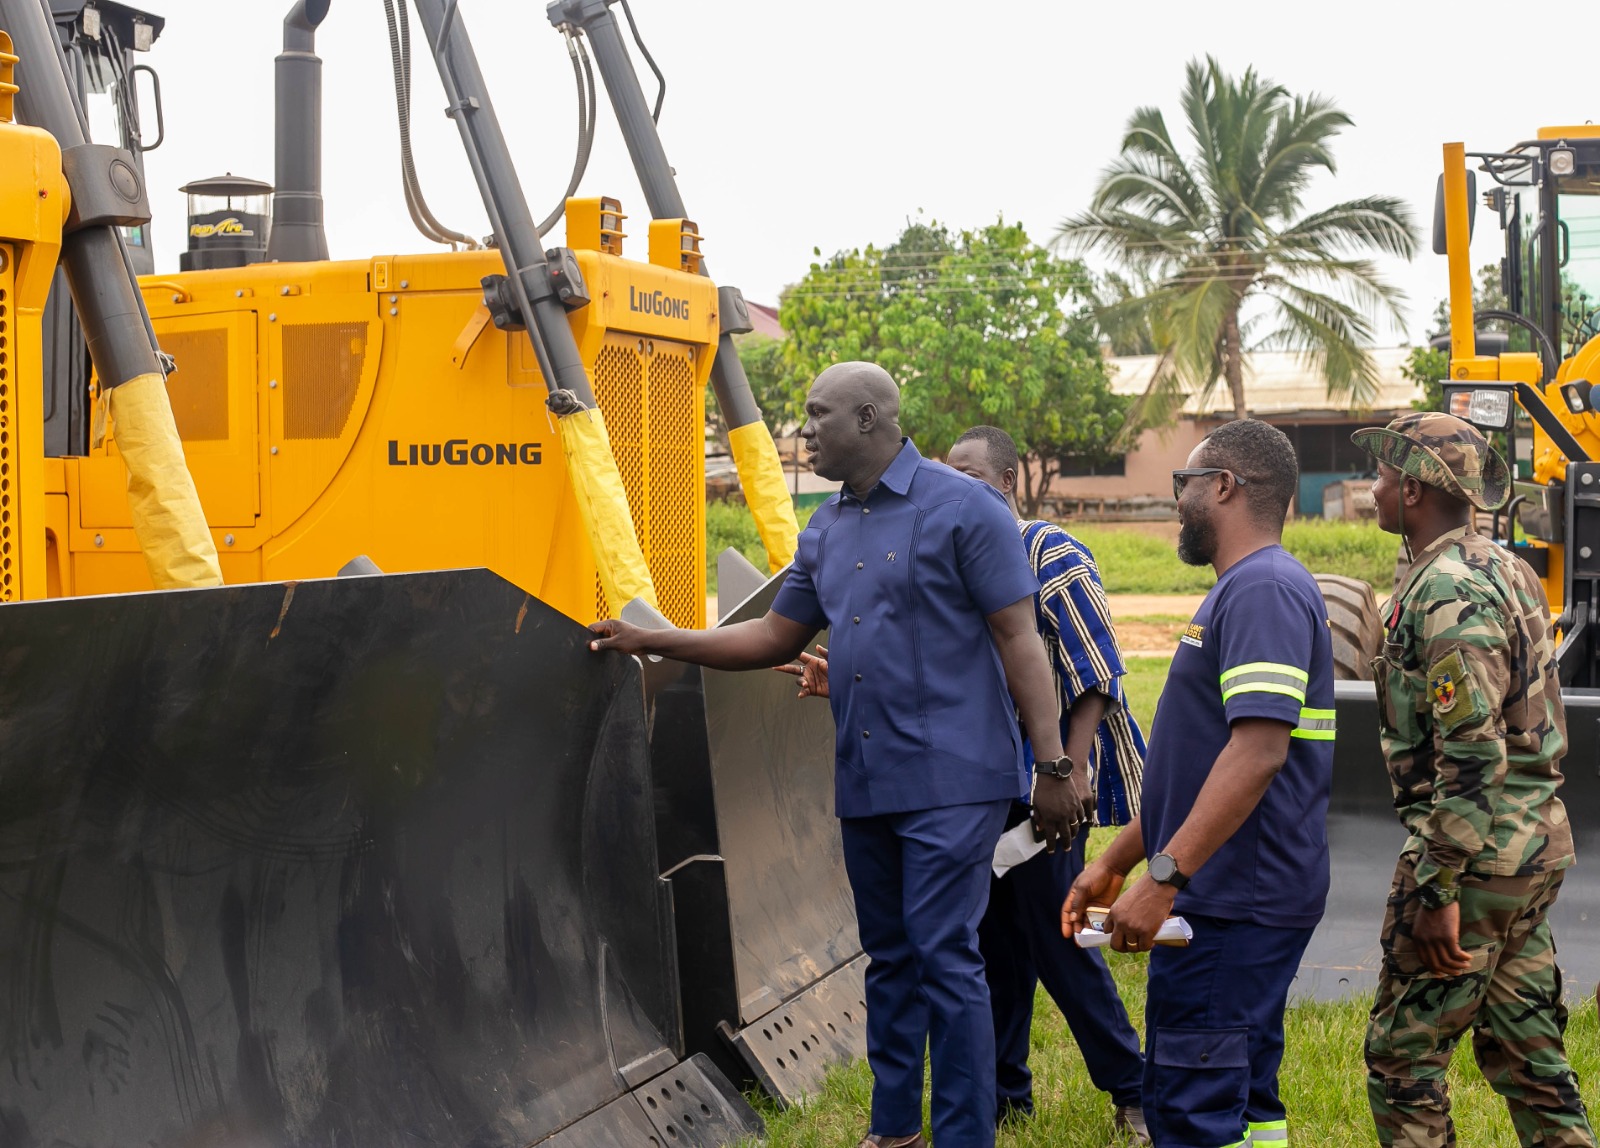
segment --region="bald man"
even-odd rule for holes
[[[1005,500],[989,486],[922,457],[898,426],[898,387],[874,364],[848,361],[825,369],[809,391],[802,434],[816,473],[844,484],[812,517],[780,593],[765,617],[713,631],[647,631],[613,620],[595,623],[593,649],[656,654],[726,670],[761,669],[794,659],[824,626],[831,629],[831,703],[837,729],[835,802],[863,946],[867,953],[868,1056],[874,1073],[871,1125],[861,1148],[921,1148],[924,1050],[932,1064],[932,1133],[940,1148],[991,1148],[995,1133],[995,1035],[975,930],[988,899],[990,862],[1010,804],[1029,795],[1017,713],[1033,734],[1035,824],[1051,848],[1068,845],[1091,808],[1088,780],[1062,753],[1054,681],[1034,620],[1036,578]]]

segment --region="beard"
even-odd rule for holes
[[[1186,564],[1199,567],[1212,564],[1216,554],[1217,544],[1215,528],[1209,514],[1195,510],[1186,515],[1177,540],[1177,556]]]

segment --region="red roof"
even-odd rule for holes
[[[753,333],[776,339],[786,338],[786,333],[779,320],[777,307],[747,301],[746,302],[753,328]]]

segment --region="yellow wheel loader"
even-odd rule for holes
[[[1449,370],[1442,386],[1445,409],[1498,437],[1518,478],[1507,508],[1479,519],[1478,526],[1529,563],[1544,582],[1559,638],[1557,650],[1568,728],[1562,796],[1571,820],[1580,857],[1600,851],[1600,649],[1595,639],[1600,593],[1600,417],[1591,398],[1592,382],[1600,381],[1600,127],[1585,125],[1541,128],[1534,138],[1501,152],[1466,152],[1464,144],[1445,144],[1433,226],[1433,251],[1447,257],[1449,280]],[[1375,694],[1369,682],[1340,682],[1337,687],[1338,737],[1329,830],[1335,877],[1328,912],[1307,953],[1301,978],[1311,990],[1329,994],[1373,984],[1379,955],[1377,937],[1394,856],[1403,840],[1378,742]],[[1584,990],[1600,979],[1600,883],[1582,866],[1572,870],[1552,915],[1567,983]],[[1508,308],[1474,311],[1470,249],[1480,172],[1486,177],[1481,200],[1504,236],[1500,283]],[[1478,332],[1490,320],[1507,330]]]
[[[798,706],[780,675],[729,675],[588,652],[583,623],[627,610],[654,624],[705,625],[704,390],[713,389],[775,574],[791,557],[797,529],[776,453],[729,340],[748,320],[739,292],[711,281],[609,0],[559,0],[546,13],[571,53],[584,132],[564,207],[537,224],[518,181],[457,0],[414,0],[494,232],[484,241],[449,230],[423,202],[409,148],[410,11],[386,0],[408,207],[426,239],[451,249],[329,261],[319,178],[321,67],[314,40],[329,0],[298,0],[286,15],[277,71],[274,183],[224,176],[189,183],[189,242],[177,273],[154,275],[142,152],[161,144],[160,81],[137,57],[155,47],[163,21],[111,0],[0,0],[0,558],[0,1056],[0,1125],[7,1143],[361,1145],[405,1138],[474,1145],[724,1144],[760,1131],[735,1084],[758,1084],[792,1102],[864,1045],[863,964],[830,805],[833,731],[825,708]],[[651,218],[630,225],[617,199],[572,199],[592,137],[598,68],[638,170]],[[721,589],[734,621],[764,609],[781,579],[731,568]],[[564,214],[567,246],[545,249],[540,238]]]

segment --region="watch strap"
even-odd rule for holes
[[[1165,884],[1179,891],[1183,890],[1189,882],[1189,877],[1181,872],[1171,855],[1164,853],[1159,853],[1151,859],[1149,869],[1152,879],[1160,883]],[[1159,866],[1164,869],[1170,867],[1170,872],[1165,876],[1157,876],[1155,871],[1157,867],[1155,863],[1158,859],[1165,861],[1167,865]]]
[[[1054,777],[1061,779],[1070,778],[1075,768],[1075,764],[1069,756],[1065,754],[1057,758],[1035,761],[1035,774]]]

